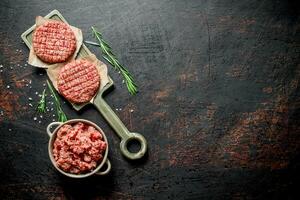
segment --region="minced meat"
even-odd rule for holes
[[[72,124],[66,124],[59,128],[56,138],[53,145],[53,155],[58,167],[64,171],[69,173],[78,174],[87,173],[95,169],[98,164],[102,161],[107,145],[103,138],[102,134],[96,129],[92,126],[88,124],[79,122]]]

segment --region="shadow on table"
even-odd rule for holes
[[[65,197],[67,197],[67,199],[93,199],[96,197],[106,198],[110,197],[114,190],[115,183],[114,182],[114,178],[113,169],[109,174],[104,176],[100,176],[94,175],[90,177],[82,179],[74,179],[60,175],[59,177],[60,181],[59,181],[62,188],[64,192]]]

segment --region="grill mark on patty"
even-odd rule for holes
[[[69,63],[62,68],[59,74],[58,85],[59,92],[67,99],[73,102],[77,103],[81,103],[89,101],[96,93],[98,89],[100,82],[100,78],[97,69],[95,65],[87,61],[83,60],[76,60]]]
[[[50,21],[41,26],[36,28],[33,38],[33,48],[37,56],[42,60],[49,63],[62,62],[66,61],[76,50],[76,40],[75,35],[70,27],[66,24],[62,22],[56,21]]]

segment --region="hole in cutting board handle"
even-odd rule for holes
[[[133,160],[142,158],[145,154],[147,150],[147,142],[146,140],[141,134],[137,133],[132,133],[131,131],[129,138],[127,138],[121,141],[120,146],[121,151],[123,155],[129,159]],[[140,148],[135,148],[138,147]]]
[[[129,140],[127,143],[127,148],[130,153],[136,153],[140,151],[141,149],[141,145],[140,141],[139,141],[136,139],[131,139],[133,140]]]

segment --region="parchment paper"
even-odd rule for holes
[[[79,58],[81,59],[89,61],[96,65],[100,78],[100,85],[99,90],[101,90],[109,81],[107,71],[107,67],[104,63],[97,59],[95,55],[94,54],[88,55],[90,56]],[[51,66],[46,70],[48,76],[56,90],[58,91],[57,83],[58,79],[59,73],[61,69],[65,64],[66,63],[59,63]]]
[[[36,67],[43,68],[49,68],[53,66],[53,63],[48,63],[44,62],[37,57],[33,49],[33,47],[31,47],[30,50],[28,61],[29,64]],[[79,29],[70,25],[69,25],[70,27],[73,31],[75,35],[76,41],[76,49],[73,55],[65,62],[63,63],[66,63],[70,61],[75,59],[81,47],[83,40],[82,31]],[[38,27],[49,21],[55,21],[57,20],[47,19],[46,19],[40,16],[37,16],[36,19],[36,27]]]

